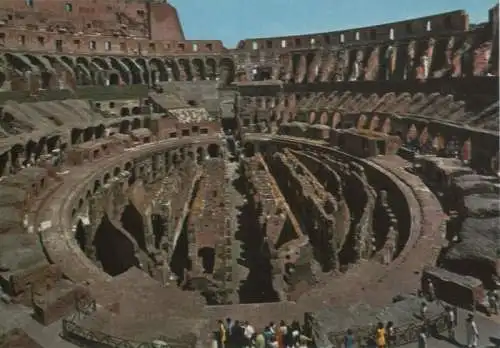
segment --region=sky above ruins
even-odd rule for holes
[[[234,48],[240,39],[249,38],[279,36],[332,31],[373,25],[419,17],[460,9],[466,10],[470,17],[470,23],[476,23],[486,21],[488,17],[488,10],[495,5],[495,0],[382,0],[376,1],[368,0],[213,0],[169,0],[178,10],[183,26],[185,34],[188,39],[219,39],[223,41],[226,47]]]

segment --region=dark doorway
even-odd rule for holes
[[[145,234],[142,216],[134,205],[130,202],[125,208],[121,217],[121,222],[123,226],[134,238],[140,247],[144,250],[146,250],[145,238]]]
[[[199,249],[198,253],[198,257],[200,257],[202,261],[202,265],[204,270],[204,273],[212,274],[214,269],[215,259],[215,252],[214,248],[206,247]]]
[[[105,214],[97,230],[93,243],[96,248],[97,259],[102,265],[103,270],[111,276],[115,276],[127,271],[131,266],[139,267],[139,263],[135,255],[135,251],[133,243],[112,224]]]

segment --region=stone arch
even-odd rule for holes
[[[153,73],[157,76],[153,76],[153,83],[168,81],[169,76],[168,75],[167,69],[164,62],[161,59],[157,58],[151,58],[149,62],[152,72]]]
[[[108,173],[106,173],[103,178],[103,184],[106,185],[109,181],[111,179],[111,175]]]
[[[37,143],[34,141],[30,139],[26,144],[25,147],[25,156],[26,160],[30,159],[32,156],[36,154]]]
[[[380,122],[380,120],[378,116],[376,115],[374,115],[370,121],[369,129],[370,131],[374,131],[378,130]]]
[[[235,67],[234,63],[231,59],[226,57],[221,59],[219,64],[220,68],[220,79],[223,83],[228,85],[234,81],[235,73]]]
[[[385,133],[386,134],[390,134],[392,130],[391,121],[390,117],[386,117],[383,123],[381,128],[381,132]]]
[[[54,69],[49,61],[42,56],[41,56],[26,54],[26,58],[30,61],[32,65],[37,66],[39,70],[44,71],[51,73],[54,72]]]
[[[36,159],[40,158],[40,157],[45,151],[47,142],[47,138],[45,137],[41,137],[38,141],[36,148],[36,152],[35,153]]]
[[[130,131],[131,127],[131,122],[128,120],[123,120],[120,124],[120,133],[126,134]]]
[[[22,55],[9,53],[5,53],[4,58],[5,56],[6,63],[12,67],[12,68],[21,72],[28,71],[34,71],[38,69],[29,61],[29,60],[26,56]]]
[[[105,129],[106,129],[104,125],[102,124],[98,124],[100,125],[95,126],[94,134],[96,139],[103,138],[105,134]]]
[[[320,116],[319,123],[323,125],[327,125],[328,121],[328,115],[326,111],[323,111]]]
[[[200,164],[203,162],[205,156],[205,152],[203,147],[198,147],[196,150],[196,161],[199,165]]]
[[[122,81],[126,84],[131,84],[133,83],[132,74],[130,68],[120,60],[112,57],[109,57],[109,65],[115,70],[119,72]]]
[[[187,81],[191,81],[193,79],[193,75],[191,69],[190,63],[188,59],[186,59],[182,58],[178,60],[178,64],[184,73],[184,75]]]
[[[331,127],[334,128],[340,128],[342,119],[341,118],[341,114],[339,112],[335,112],[332,118],[332,122]]]
[[[143,77],[143,81],[147,84],[149,84],[151,80],[149,63],[143,58],[138,58],[134,61],[141,67]]]
[[[167,58],[165,61],[166,68],[170,70],[172,76],[175,81],[179,81],[180,79],[180,69],[175,59],[171,58]]]
[[[217,158],[221,156],[221,149],[219,145],[217,144],[212,144],[214,143],[210,144],[209,144],[207,148],[207,153],[210,158]]]
[[[131,115],[130,109],[127,107],[122,107],[120,111],[120,116],[122,117],[126,117]]]
[[[94,136],[94,128],[92,127],[88,127],[83,130],[83,142],[87,142],[92,140]]]
[[[133,60],[127,57],[124,57],[119,60],[125,65],[126,65],[131,73],[132,79],[132,84],[144,84],[143,73],[141,66],[139,65]]]
[[[130,236],[118,229],[116,227],[110,220],[106,213],[101,220],[96,232],[94,239],[92,242],[95,247],[97,259],[101,264],[105,272],[112,276],[115,276],[124,272],[132,267],[140,267],[136,255],[136,246]]]
[[[47,151],[50,153],[56,149],[60,148],[61,144],[61,138],[59,135],[55,135],[50,137],[47,139]]]
[[[93,57],[92,59],[91,57],[91,62],[98,66],[100,69],[105,70],[109,70],[110,68],[110,67],[108,63],[104,58],[100,57]]]
[[[194,75],[198,77],[202,80],[205,80],[207,76],[206,73],[205,65],[202,59],[198,58],[196,58],[192,60],[192,64],[194,72]]]
[[[366,125],[367,121],[367,119],[366,115],[362,114],[361,114],[358,119],[357,121],[356,128],[359,129],[364,129]]]
[[[418,138],[418,131],[416,126],[414,125],[416,124],[411,124],[408,129],[406,136],[406,140],[408,144],[409,143],[412,142]]]
[[[134,118],[131,125],[132,127],[132,129],[137,129],[141,128],[141,122],[140,118]]]
[[[314,124],[316,121],[316,112],[313,111],[309,113],[309,117],[308,121],[310,124]]]
[[[94,195],[101,187],[101,183],[99,179],[96,179],[94,182],[93,191]]]
[[[250,142],[246,142],[244,146],[244,153],[245,157],[253,157],[255,154],[255,146],[254,144]]]
[[[206,76],[211,80],[215,80],[215,78],[217,74],[217,63],[215,59],[213,58],[207,58],[206,61],[205,68],[206,72]]]

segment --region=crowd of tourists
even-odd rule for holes
[[[303,329],[297,320],[289,324],[282,320],[277,326],[273,321],[266,326],[263,331],[258,332],[248,321],[244,322],[228,318],[224,321],[219,319],[217,332],[215,332],[214,343],[218,348],[309,348],[313,342],[311,338],[305,335]],[[424,288],[418,293],[422,298],[419,314],[423,324],[419,333],[417,344],[418,348],[429,348],[427,338],[433,333],[428,312],[428,302],[438,301],[432,281],[428,278]],[[371,339],[373,347],[382,348],[389,348],[397,346],[397,334],[393,321],[387,323],[379,322]],[[458,324],[458,311],[456,307],[444,305],[444,317],[449,341],[456,344],[455,332]],[[476,348],[479,343],[479,330],[473,316],[470,312],[465,319],[466,337],[466,348]],[[499,315],[500,297],[497,290],[488,290],[487,295],[488,306],[487,311],[489,315]],[[342,342],[345,348],[355,348],[357,340],[352,330],[348,328]]]
[[[224,321],[219,319],[218,328],[215,334],[215,342],[218,348],[307,348],[312,340],[303,334],[302,327],[298,321],[294,321],[289,324],[282,320],[278,325],[273,322],[266,326],[263,331],[258,332],[248,321],[242,322],[228,318]]]

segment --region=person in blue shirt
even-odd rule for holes
[[[347,348],[353,348],[355,347],[355,343],[353,333],[351,329],[348,329],[346,334],[344,337],[344,347]]]

